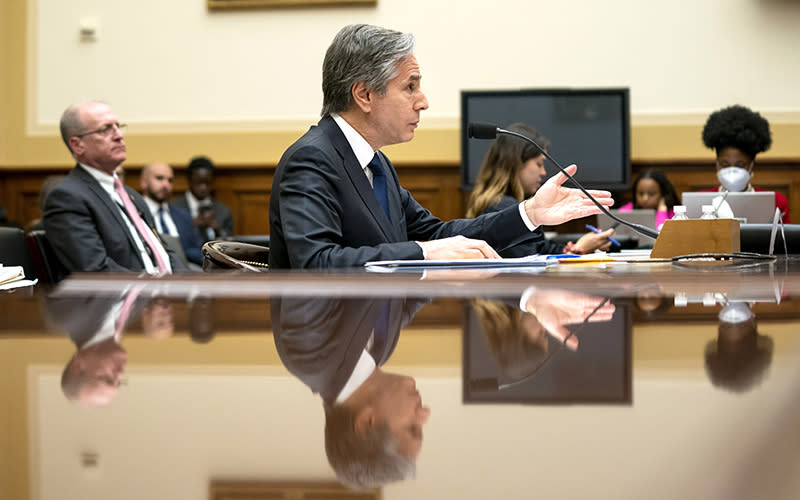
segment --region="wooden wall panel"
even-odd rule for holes
[[[791,219],[793,223],[800,223],[800,162],[776,162],[772,163],[758,163],[754,171],[753,184],[760,188],[779,192],[786,196],[789,202]],[[634,167],[634,175],[645,168],[650,167],[656,167],[664,170],[675,187],[679,196],[685,191],[699,191],[719,186],[713,161],[706,163],[664,164],[639,164]],[[630,200],[630,193],[625,193],[626,199]]]
[[[274,166],[253,167],[223,166],[218,169],[216,180],[216,194],[218,199],[230,207],[234,216],[236,234],[249,235],[268,234],[268,209]],[[420,203],[441,219],[449,220],[463,216],[466,196],[460,189],[459,165],[409,166],[398,165],[399,180]],[[67,168],[59,170],[47,169],[0,169],[0,202],[8,211],[10,219],[24,224],[40,216],[37,201],[39,188],[48,175],[67,173]],[[789,198],[792,221],[800,224],[800,161],[758,163],[754,179],[755,186],[780,192]],[[634,165],[634,175],[646,167],[658,167],[665,171],[678,192],[702,190],[717,185],[713,162],[697,163],[639,163]],[[178,168],[175,173],[174,192],[177,197],[186,189],[185,169]],[[126,183],[135,189],[139,188],[140,167],[128,167],[126,174]],[[579,221],[548,229],[563,232],[584,232],[583,223]],[[615,193],[618,206],[631,200],[631,191]]]
[[[261,193],[238,193],[236,204],[237,210],[234,216],[236,222],[237,234],[269,234],[268,212],[269,202],[269,192],[263,192]]]
[[[24,225],[41,217],[41,212],[38,198],[41,185],[48,176],[55,175],[61,175],[65,171],[51,170],[25,170],[0,172],[0,205],[6,208],[9,220]]]

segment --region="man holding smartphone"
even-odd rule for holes
[[[189,188],[183,197],[180,197],[172,202],[173,205],[187,209],[191,213],[196,231],[201,242],[205,242],[231,236],[234,231],[232,213],[228,207],[212,197],[215,166],[209,158],[203,156],[193,157],[188,166],[187,175]]]

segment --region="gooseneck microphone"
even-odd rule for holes
[[[612,219],[632,229],[638,233],[644,236],[655,239],[658,237],[658,231],[642,225],[633,223],[623,220],[612,214],[602,205],[573,177],[567,173],[563,167],[540,146],[532,139],[522,134],[512,131],[504,129],[492,124],[480,123],[470,123],[468,126],[468,137],[479,139],[495,139],[498,134],[508,135],[519,138],[532,144],[557,166],[562,173],[598,207],[601,211]]]

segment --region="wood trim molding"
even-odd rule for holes
[[[230,481],[212,480],[209,487],[209,500],[382,500],[381,489],[357,490],[350,489],[338,483],[313,481],[293,482],[243,481]]]

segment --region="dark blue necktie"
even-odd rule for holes
[[[381,307],[380,314],[376,322],[373,332],[373,343],[369,353],[374,358],[377,365],[380,365],[383,360],[387,346],[389,334],[389,318],[391,306],[391,301],[386,301]]]
[[[373,177],[373,187],[378,201],[389,219],[391,220],[388,199],[387,187],[385,173],[378,154],[377,151],[367,167],[372,171]]]
[[[169,234],[169,231],[166,224],[164,217],[164,208],[165,207],[161,206],[158,213],[161,232],[163,234]]]

